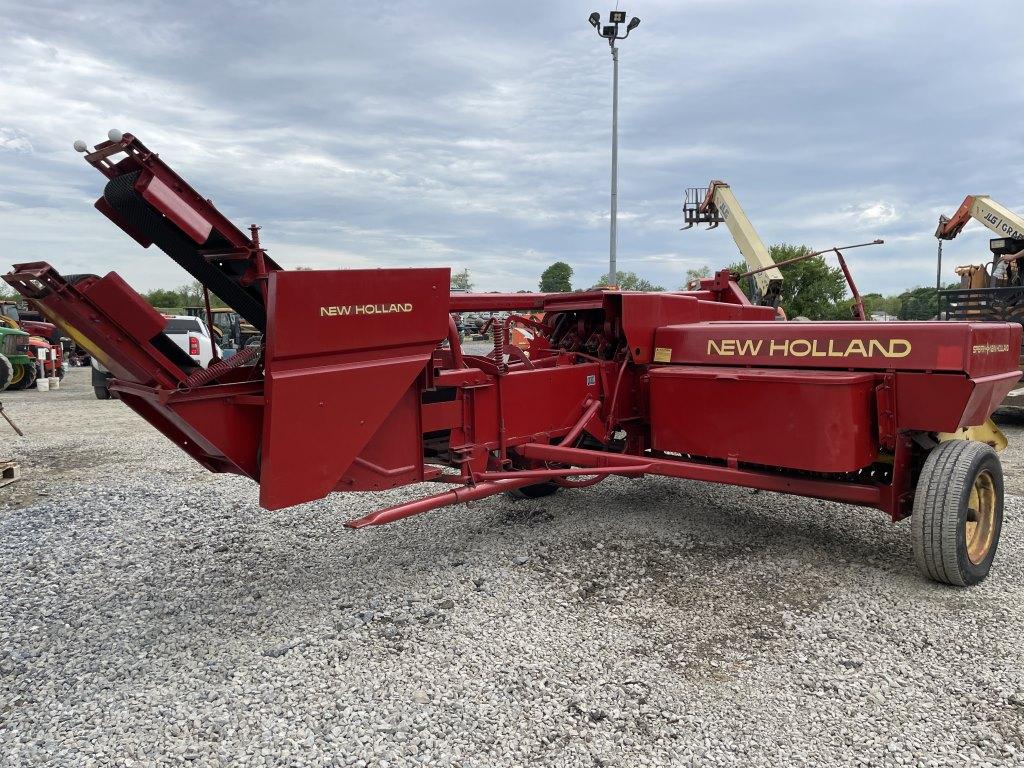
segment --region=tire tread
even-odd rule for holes
[[[987,453],[994,453],[990,447],[981,443],[963,440],[947,441],[933,449],[926,459],[919,478],[913,506],[912,525],[913,548],[916,562],[921,572],[933,580],[966,587],[970,582],[961,568],[958,556],[958,543],[961,500],[965,493],[965,486],[971,478],[972,467]]]

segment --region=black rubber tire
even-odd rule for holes
[[[6,390],[12,380],[13,374],[13,366],[9,359],[4,355],[0,353],[0,391]]]
[[[36,366],[31,363],[27,365],[19,364],[15,366],[15,376],[20,368],[24,373],[19,380],[11,382],[8,388],[13,391],[24,390],[34,386],[38,373]]]
[[[998,545],[1003,515],[1004,482],[1001,464],[995,451],[983,443],[961,440],[952,440],[941,444],[927,456],[917,484],[911,522],[914,555],[920,572],[932,580],[956,586],[970,586],[978,583],[988,576]],[[986,556],[976,564],[968,555],[966,528],[969,513],[968,504],[973,486],[978,475],[987,471],[991,477],[995,495],[993,528],[993,537]]]
[[[111,399],[111,395],[110,390],[106,387],[95,386],[94,391],[96,399],[101,400],[107,400]]]
[[[506,492],[508,496],[514,499],[536,499],[552,495],[561,489],[555,482],[544,482],[525,486]]]

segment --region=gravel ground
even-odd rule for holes
[[[59,393],[3,393],[5,407],[29,436],[6,440],[6,452],[23,462],[24,479],[0,491],[0,761],[4,765],[376,766],[1024,765],[1024,673],[1019,642],[1024,633],[1023,498],[1010,494],[997,567],[982,586],[962,591],[925,582],[914,570],[907,523],[892,526],[877,511],[685,481],[612,479],[596,488],[525,503],[498,498],[424,515],[392,526],[353,533],[342,521],[420,493],[416,488],[370,495],[344,494],[275,514],[258,509],[255,486],[244,478],[208,475],[120,403],[93,400],[86,370],[75,369]],[[1024,429],[1010,427],[1009,489],[1021,493]]]

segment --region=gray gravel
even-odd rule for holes
[[[119,403],[92,400],[87,371],[75,370],[59,393],[3,393],[3,403],[29,435],[4,447],[24,463],[25,479],[0,494],[0,765],[376,766],[1023,765],[1024,740],[1022,497],[1010,496],[997,568],[983,586],[964,591],[932,585],[915,573],[907,524],[892,526],[879,513],[836,504],[687,482],[613,479],[596,488],[532,502],[495,499],[427,514],[392,526],[352,533],[342,521],[422,492],[414,488],[371,495],[346,494],[278,513],[261,512],[249,480],[207,474]],[[1006,464],[1015,469],[1024,451],[1014,446]],[[1024,447],[1024,429],[1010,432]]]

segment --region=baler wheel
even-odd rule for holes
[[[918,481],[911,524],[915,558],[922,573],[933,580],[957,586],[968,586],[979,583],[988,575],[997,547],[1002,524],[1004,484],[1002,468],[997,453],[986,444],[963,440],[951,440],[941,444],[928,455]]]
[[[553,482],[548,481],[525,486],[506,492],[508,496],[514,499],[533,499],[540,498],[552,495],[561,488]]]
[[[14,367],[8,358],[4,355],[0,353],[0,391],[6,390],[12,380]]]

